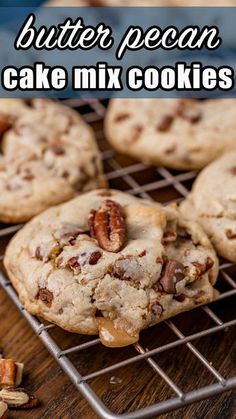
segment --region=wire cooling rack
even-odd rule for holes
[[[132,419],[155,417],[159,415],[232,389],[236,387],[236,373],[230,365],[225,365],[224,358],[230,352],[236,339],[234,326],[236,325],[235,305],[236,287],[235,277],[236,267],[222,260],[218,285],[221,294],[217,301],[207,306],[200,307],[188,313],[183,314],[147,330],[142,333],[139,342],[131,347],[113,350],[102,347],[98,338],[68,334],[52,324],[42,322],[25,311],[3,270],[0,271],[0,284],[61,367],[97,414],[103,419],[113,419],[117,418]],[[64,100],[66,104],[80,111],[86,121],[93,125],[103,154],[104,166],[110,186],[144,198],[164,202],[178,201],[187,195],[196,176],[194,171],[182,173],[161,168],[152,168],[119,155],[109,148],[104,138],[102,126],[107,103],[96,100]],[[0,240],[3,248],[13,233],[22,226],[1,226],[0,230]],[[223,355],[219,356],[217,350],[223,346]],[[185,367],[180,367],[186,358]],[[96,370],[93,362],[96,358]]]

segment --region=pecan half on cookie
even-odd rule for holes
[[[121,205],[116,202],[112,200],[106,200],[97,211],[91,211],[89,218],[90,232],[91,236],[97,240],[101,248],[107,251],[116,253],[120,251],[123,246],[125,242],[125,220],[123,212]]]

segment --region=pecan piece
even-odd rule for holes
[[[128,257],[124,258],[122,258],[116,261],[110,270],[111,276],[112,274],[115,278],[123,280],[130,280],[131,278],[127,273],[125,267],[124,262],[128,260],[129,264],[132,263],[132,259]]]
[[[52,144],[54,145],[51,145],[50,149],[55,155],[60,156],[65,154],[65,151],[63,147],[57,144]]]
[[[0,391],[0,399],[4,402],[11,408],[13,408],[28,409],[36,407],[39,405],[39,401],[34,395],[30,394],[24,389],[22,388],[7,387],[1,390]]]
[[[125,240],[125,221],[122,208],[118,203],[111,200],[106,200],[97,211],[91,211],[89,218],[89,224],[91,237],[95,238],[98,242],[99,246],[103,249],[107,251],[116,253],[120,251],[124,244]]]
[[[190,103],[189,104],[185,104],[178,109],[177,114],[182,118],[186,120],[192,124],[194,124],[200,121],[202,117],[202,113],[201,113],[200,109],[199,109]]]
[[[8,417],[8,406],[5,402],[1,401],[0,402],[0,419],[7,419]]]
[[[163,312],[163,308],[161,304],[156,301],[152,301],[149,303],[148,310],[149,311],[150,311],[152,315],[156,317],[160,317],[161,316]]]
[[[165,150],[165,154],[171,154],[175,153],[177,149],[177,145],[175,144],[171,146]]]
[[[80,264],[78,258],[79,257],[72,257],[72,258],[68,260],[68,264],[71,269],[76,273],[78,274],[81,273],[81,269]]]
[[[46,306],[51,307],[53,299],[54,298],[53,293],[46,288],[40,288],[38,294],[36,298],[40,299]]]
[[[138,256],[141,258],[145,256],[146,256],[147,253],[146,250],[144,250],[140,253],[139,254]]]
[[[176,301],[181,303],[185,301],[186,297],[184,294],[179,294],[175,296],[174,295],[173,299],[176,300]]]
[[[101,252],[97,251],[95,252],[93,252],[90,257],[89,260],[89,264],[92,265],[96,265],[98,261],[101,257],[102,256]]]
[[[38,246],[35,251],[35,258],[39,260],[43,261],[43,257],[44,257],[42,253],[42,249]]]
[[[63,171],[62,175],[61,175],[63,179],[67,179],[66,180],[70,177],[70,172],[68,170],[64,170],[66,171]]]
[[[11,359],[0,359],[0,388],[6,386],[17,386],[21,384],[24,366],[24,364],[16,362],[15,362]]]
[[[3,135],[11,126],[10,121],[9,123],[9,119],[8,117],[4,115],[0,115],[0,135]]]
[[[138,140],[143,132],[144,128],[142,125],[135,125],[132,129],[132,133],[129,139],[129,142],[133,143],[137,141],[138,141]]]
[[[181,263],[175,260],[168,260],[164,268],[163,274],[162,277],[159,282],[160,289],[168,294],[175,294],[176,292],[176,283],[177,283],[185,278],[184,269],[184,265]]]
[[[23,174],[22,175],[22,179],[27,181],[31,181],[31,180],[35,179],[35,178],[34,174],[30,171],[31,170],[27,168]]]
[[[66,245],[71,244],[69,245],[74,245],[76,241],[76,239],[79,235],[84,233],[85,235],[85,232],[83,232],[80,230],[72,230],[67,232],[66,232],[61,235],[59,240],[62,245]]]
[[[214,261],[209,257],[208,257],[205,263],[193,262],[193,266],[194,265],[196,269],[197,275],[199,277],[203,275],[213,267],[214,263]]]
[[[163,241],[162,239],[163,244],[168,244],[172,242],[176,241],[177,237],[177,233],[174,231],[165,231],[163,237]]]
[[[16,366],[15,362],[11,359],[0,359],[0,387],[15,385],[16,373]]]
[[[167,132],[170,128],[174,120],[174,116],[172,115],[164,115],[163,117],[157,125],[156,127],[157,131],[162,132]]]
[[[130,118],[130,114],[128,113],[122,113],[118,115],[117,115],[115,119],[114,120],[115,123],[122,122],[125,120],[129,119]]]
[[[236,233],[234,232],[230,229],[227,229],[225,233],[227,238],[230,240],[232,240],[236,239]]]
[[[16,371],[16,366],[15,362],[11,359],[0,359],[0,387],[15,385]]]
[[[236,166],[233,167],[229,170],[232,175],[235,176],[236,174]]]

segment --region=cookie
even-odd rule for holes
[[[110,102],[105,123],[106,134],[109,141],[116,150],[148,164],[159,165],[175,169],[185,170],[200,169],[226,152],[236,148],[236,99],[203,100],[179,99],[115,99]]]
[[[73,6],[71,7],[89,6],[94,7],[98,6],[103,7],[114,6],[118,7],[131,6],[166,6],[170,3],[169,2],[168,0],[69,0],[71,1],[63,0],[51,0],[46,3],[47,6],[54,7],[68,7]]]
[[[218,272],[218,261],[214,251],[207,237],[196,223],[186,221],[180,216],[176,207],[163,207],[118,191],[99,190],[88,193],[65,204],[49,209],[29,222],[12,240],[7,249],[4,261],[5,268],[23,304],[28,311],[58,325],[67,331],[85,334],[100,334],[101,341],[108,346],[124,346],[138,340],[139,331],[177,314],[213,300],[216,295],[214,287]]]
[[[199,221],[203,228],[215,247],[219,255],[233,262],[236,262],[236,152],[231,152],[217,160],[203,170],[198,177],[193,186],[192,191],[185,201],[181,205],[181,212],[187,217]]]
[[[236,5],[236,1],[234,0],[171,0],[174,7],[175,6],[181,6],[190,7],[194,6],[201,7],[227,7],[225,6],[235,7]]]
[[[18,99],[1,99],[0,104],[0,128],[2,153],[0,157],[0,188],[1,192],[0,213],[0,221],[12,223],[26,221],[50,206],[58,204],[74,197],[79,193],[100,187],[104,187],[105,182],[102,169],[101,156],[95,141],[93,132],[88,125],[84,123],[78,113],[66,107],[59,103],[43,99],[25,101]]]

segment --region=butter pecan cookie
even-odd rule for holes
[[[24,222],[50,206],[69,200],[79,193],[104,186],[101,158],[92,130],[82,120],[78,113],[56,102],[44,99],[37,99],[28,101],[1,99],[0,104],[0,130],[2,154],[0,154],[0,187],[1,191],[0,214],[0,222]]]
[[[49,0],[46,4],[47,6],[64,7],[73,7],[88,6],[95,7],[97,6],[102,7],[115,6],[119,7],[132,6],[165,6],[169,5],[169,0]]]
[[[194,6],[201,7],[226,7],[230,6],[231,7],[235,7],[236,5],[236,0],[171,0],[174,7],[175,6],[181,6],[190,7]]]
[[[236,148],[236,99],[199,100],[181,99],[115,99],[110,102],[105,125],[107,137],[111,144],[120,152],[128,155],[149,164],[160,165],[176,169],[185,170],[200,169],[226,152]]]
[[[192,191],[186,200],[181,204],[181,211],[185,217],[196,220],[200,223],[215,247],[219,255],[236,263],[236,151],[225,155],[204,169],[198,177],[193,186]]]
[[[101,341],[108,346],[124,346],[137,340],[140,330],[177,314],[213,300],[217,293],[214,288],[218,272],[218,260],[208,239],[197,224],[185,221],[180,215],[176,207],[163,207],[118,191],[99,190],[91,192],[62,205],[49,209],[29,222],[12,240],[7,249],[4,262],[7,272],[25,307],[28,311],[60,326],[68,331],[85,334],[100,334]]]

